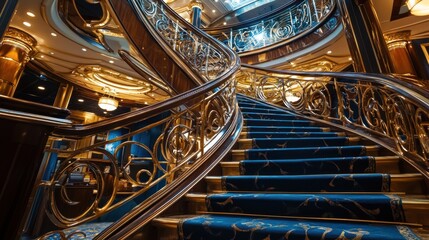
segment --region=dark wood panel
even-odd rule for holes
[[[150,33],[146,27],[138,18],[132,8],[126,0],[110,0],[112,9],[115,13],[117,18],[129,39],[140,53],[167,84],[178,93],[181,93],[191,89],[197,86],[193,79],[177,64],[173,58],[171,58],[157,41]]]

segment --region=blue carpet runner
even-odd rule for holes
[[[239,162],[240,176],[221,176],[222,188],[226,193],[208,195],[206,199],[206,207],[211,214],[183,220],[179,226],[180,239],[285,239],[291,240],[336,239],[388,240],[419,239],[408,227],[397,225],[376,225],[364,221],[379,221],[398,223],[406,222],[401,200],[398,196],[390,194],[390,175],[377,173],[375,158],[369,155],[364,145],[351,145],[344,133],[327,132],[328,127],[320,127],[315,122],[298,117],[293,114],[238,96],[245,123],[246,138],[252,139],[252,149],[245,149],[245,159]],[[348,219],[345,221],[335,221],[339,219]]]
[[[273,138],[269,139],[263,138],[253,138],[253,149],[262,148],[268,148],[272,147],[279,148],[291,148],[304,147],[308,147],[337,146],[341,146],[349,144],[349,138],[345,137],[310,137],[292,138],[290,137],[286,138]]]
[[[270,160],[244,160],[240,161],[239,169],[241,175],[291,175],[314,174],[328,174],[351,173],[370,173],[375,172],[376,165],[375,158],[371,156],[364,156],[360,157],[350,157],[328,158],[289,159],[283,160],[282,159]]]
[[[283,175],[279,176],[273,175],[265,176],[226,176],[222,177],[222,188],[227,191],[248,191],[293,192],[386,192],[390,190],[390,175],[386,174],[381,174],[374,173],[370,174],[327,174],[305,175]]]
[[[279,148],[253,149],[248,149],[245,153],[248,159],[285,159],[308,158],[335,157],[366,156],[366,150],[365,146],[360,146],[341,146],[319,147]]]
[[[209,212],[216,212],[239,213],[264,215],[308,217],[360,219],[370,220],[403,222],[405,220],[400,198],[394,195],[372,194],[283,194],[255,194],[250,193],[244,194],[225,193],[223,194],[216,194],[208,195],[206,199],[207,208]]]
[[[193,218],[187,219],[179,226],[179,239],[195,240],[199,240],[252,239],[264,239],[311,240],[411,240],[415,240],[419,239],[409,228],[401,226],[389,225],[376,225],[370,224],[348,223],[329,221],[318,221],[287,219],[252,218],[237,216],[204,215]]]
[[[278,138],[289,138],[293,137],[297,138],[310,137],[335,137],[339,136],[339,134],[334,132],[282,132],[268,132],[264,131],[266,132],[253,132],[247,133],[247,137],[250,138],[263,138],[267,139]]]

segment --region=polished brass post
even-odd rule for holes
[[[0,47],[0,94],[12,97],[15,91],[20,78],[26,64],[30,58],[33,53],[33,49],[37,42],[33,37],[22,31],[18,29],[14,28],[9,28],[6,32],[4,38]]]
[[[407,74],[412,76],[417,77],[417,73],[413,64],[412,57],[409,49],[411,46],[409,42],[411,33],[410,29],[403,31],[384,35],[394,67],[395,73],[403,74]]]
[[[354,68],[356,72],[383,73],[393,73],[393,64],[390,58],[389,52],[381,30],[380,24],[371,0],[336,0],[342,15],[342,20],[345,27],[346,37],[354,63]]]
[[[56,107],[63,108],[67,108],[71,98],[73,91],[74,87],[70,84],[62,83],[59,87],[57,93],[53,106]]]

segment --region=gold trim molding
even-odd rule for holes
[[[385,40],[388,45],[394,42],[403,41],[407,41],[410,39],[411,31],[409,30],[406,30],[398,32],[389,34],[385,34],[384,37]]]
[[[202,10],[204,9],[203,4],[201,0],[192,0],[189,5],[191,9],[196,8],[198,8]]]
[[[28,54],[33,51],[35,46],[37,45],[37,42],[35,38],[23,31],[16,28],[10,27],[9,27],[5,33],[5,35],[2,43],[4,44],[6,43],[10,45],[14,46],[23,50]]]

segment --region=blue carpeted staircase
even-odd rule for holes
[[[244,117],[244,128],[236,147],[225,160],[190,193],[160,217],[152,221],[151,225],[140,232],[145,236],[131,239],[211,239],[215,240],[232,239],[265,239],[312,240],[319,239],[400,240],[429,239],[424,226],[429,225],[429,202],[426,196],[426,186],[421,175],[412,171],[399,157],[390,155],[388,151],[360,137],[343,131],[336,131],[330,127],[288,112],[277,107],[238,95],[239,105]],[[94,223],[66,230],[70,232],[83,229],[87,236],[94,236],[108,225],[101,223]],[[52,234],[50,239],[60,239],[60,234]],[[77,235],[72,239],[86,239]]]
[[[382,148],[358,137],[338,131],[267,104],[239,96],[239,104],[244,117],[244,129],[236,149],[232,151],[230,160],[222,162],[222,176],[210,176],[206,178],[208,194],[188,194],[188,212],[194,212],[199,215],[166,217],[157,219],[152,223],[160,229],[157,239],[172,239],[175,233],[165,233],[165,222],[177,221],[178,239],[355,239],[422,239],[413,232],[418,225],[410,225],[403,208],[403,198],[406,192],[410,194],[423,194],[423,188],[413,189],[406,186],[423,185],[417,174],[400,175],[399,158],[392,156],[385,156],[386,152]]]

